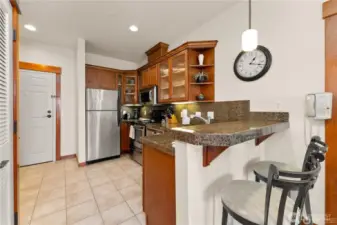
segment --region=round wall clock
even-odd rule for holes
[[[236,75],[240,80],[247,81],[254,81],[260,78],[266,74],[270,68],[272,61],[272,56],[269,50],[265,47],[259,45],[256,50],[248,52],[242,51],[237,57],[234,64],[234,71]]]

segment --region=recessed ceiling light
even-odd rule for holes
[[[137,32],[138,31],[138,27],[136,25],[132,25],[128,28],[133,32]]]
[[[32,31],[36,31],[36,27],[30,24],[25,24],[24,26],[27,30]]]

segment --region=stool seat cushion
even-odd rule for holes
[[[247,220],[256,224],[264,225],[264,214],[266,193],[266,189],[267,185],[264,183],[257,183],[252,181],[244,180],[234,180],[225,186],[222,192],[222,202],[224,206],[234,213]],[[277,188],[273,188],[271,194],[270,202],[269,213],[268,225],[277,225],[277,220],[278,212],[282,190]],[[293,200],[287,196],[287,199],[285,208],[283,224],[290,224],[294,205],[294,200]]]
[[[250,168],[255,172],[261,176],[265,177],[267,180],[269,169],[271,164],[273,164],[280,170],[296,172],[300,172],[303,171],[299,168],[285,163],[273,161],[261,161],[252,165]]]

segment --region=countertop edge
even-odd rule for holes
[[[182,131],[174,130],[170,131],[174,138],[176,140],[184,142],[195,145],[208,146],[231,146],[271,134],[284,131],[290,127],[290,122],[279,122],[279,123],[257,128],[253,130],[244,131],[230,134],[221,134],[213,133],[215,134],[195,133],[190,133]]]

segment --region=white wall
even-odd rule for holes
[[[61,156],[75,154],[77,149],[76,138],[77,129],[76,128],[76,100],[75,83],[76,85],[75,74],[76,58],[75,51],[71,49],[48,45],[21,38],[20,51],[20,61],[42,64],[57,66],[62,68],[61,81]]]
[[[234,60],[241,50],[241,35],[248,25],[248,16],[247,3],[240,2],[234,5],[212,20],[186,36],[170,44],[171,49],[175,47],[183,41],[202,40],[210,40],[214,39],[219,41],[215,51],[216,63],[215,69],[216,73],[215,97],[216,101],[251,99],[251,111],[286,111],[290,113],[290,130],[274,135],[258,148],[260,152],[258,157],[294,163],[301,166],[306,148],[304,141],[304,98],[307,93],[324,91],[324,22],[321,18],[322,6],[322,1],[254,1],[252,24],[259,32],[259,42],[271,51],[273,58],[273,64],[266,76],[255,82],[243,82],[236,78],[233,71]],[[324,168],[319,180],[311,196],[313,212],[320,215],[324,213],[325,185],[325,173]],[[312,132],[324,137],[324,122],[316,122]],[[250,155],[253,145],[247,144],[246,151]],[[318,220],[316,215],[316,223],[323,224],[324,222]],[[238,176],[234,178],[246,178],[243,176]]]
[[[91,53],[86,53],[85,58],[85,63],[88,64],[105,67],[123,70],[131,70],[138,69],[139,67],[137,63],[132,62],[118,59],[110,57],[104,56],[99,55]]]
[[[82,163],[86,161],[86,132],[85,109],[85,40],[80,37],[77,41],[76,67],[76,77],[77,107],[77,139],[78,143],[77,144],[78,148],[77,157],[79,163]]]

